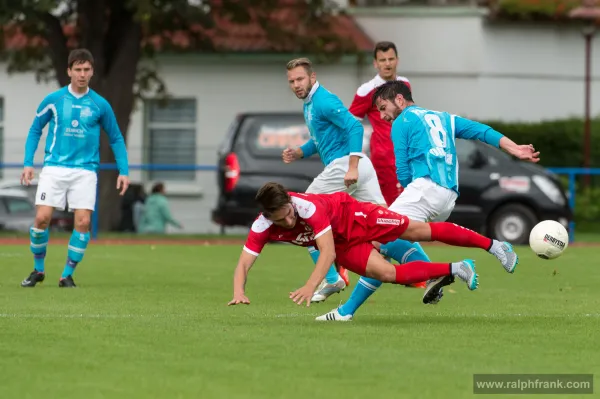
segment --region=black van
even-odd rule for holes
[[[539,221],[549,219],[558,221],[566,227],[572,216],[567,199],[566,191],[557,177],[542,167],[517,160],[500,150],[481,142],[457,139],[456,143],[459,166],[460,195],[453,212],[448,221],[453,222],[483,234],[515,244],[527,244],[531,228]],[[277,181],[292,191],[303,192],[324,167],[318,155],[289,164],[282,163],[281,152],[287,146],[299,146],[310,138],[301,113],[249,113],[238,115],[232,124],[219,150],[217,179],[220,191],[216,208],[212,212],[212,220],[224,228],[228,226],[250,226],[257,216],[258,210],[254,202],[255,193],[267,181]],[[365,125],[365,151],[368,155],[368,139],[371,130],[369,125]]]

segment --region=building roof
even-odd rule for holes
[[[269,38],[270,34],[262,26],[256,13],[251,12],[250,22],[242,24],[234,22],[223,16],[213,16],[215,27],[210,30],[199,26],[194,29],[211,39],[216,51],[230,53],[234,52],[257,53],[285,53],[303,51],[301,42],[314,41],[324,37],[337,37],[339,40],[335,46],[325,46],[326,50],[335,50],[344,52],[361,51],[372,51],[375,44],[371,38],[364,32],[352,17],[344,14],[327,16],[328,26],[321,28],[307,27],[302,21],[306,13],[305,7],[290,4],[294,0],[282,0],[289,5],[282,6],[267,16],[279,34],[277,39]],[[175,31],[165,35],[158,35],[146,38],[147,42],[152,44],[155,49],[159,51],[174,47],[180,49],[188,49],[192,42],[189,34],[185,31]],[[25,47],[35,47],[47,45],[43,38],[27,38],[24,34],[16,34],[6,36],[5,49],[21,49]],[[68,39],[68,45],[73,48],[77,46],[75,35],[76,28],[72,25],[66,25],[63,29]],[[296,39],[281,39],[290,33]]]

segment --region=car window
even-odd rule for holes
[[[0,197],[0,216],[2,216],[7,214],[6,205],[4,201],[4,198]]]
[[[31,202],[23,198],[7,197],[5,200],[6,207],[9,213],[11,214],[26,213],[30,212],[34,210],[34,206]]]
[[[477,145],[473,141],[469,140],[461,139],[457,139],[455,143],[457,156],[458,161],[460,166],[468,167],[471,163],[472,157],[477,150]]]
[[[281,151],[287,147],[296,147],[301,145],[310,139],[309,131],[305,124],[302,114],[296,115],[263,115],[246,117],[241,127],[242,130],[238,136],[236,146],[240,145],[246,147],[253,156],[263,158],[281,158]],[[319,158],[316,153],[310,160],[319,162]]]

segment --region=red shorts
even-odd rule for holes
[[[398,214],[378,205],[367,203],[357,203],[353,205],[352,214],[354,215],[349,227],[349,233],[345,240],[336,241],[336,263],[353,272],[360,275],[365,275],[368,259],[373,248],[372,242],[388,243],[396,240],[405,232],[409,225],[409,221],[408,217]]]

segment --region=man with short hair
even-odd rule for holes
[[[39,107],[28,134],[25,146],[24,169],[21,178],[22,184],[29,185],[34,177],[34,158],[44,127],[50,123],[46,141],[44,163],[39,179],[36,197],[36,214],[33,226],[30,230],[30,249],[34,256],[34,270],[21,283],[22,287],[34,287],[45,280],[45,256],[49,238],[48,229],[54,208],[65,209],[68,202],[69,209],[74,211],[75,226],[69,241],[67,259],[58,287],[76,287],[72,277],[77,264],[81,262],[88,244],[91,215],[95,208],[98,169],[100,160],[100,137],[101,127],[108,134],[119,172],[116,186],[122,196],[129,187],[127,149],[110,103],[88,87],[94,71],[94,58],[87,49],[75,49],[69,54],[67,71],[71,80],[70,84],[46,96]]]
[[[290,293],[290,298],[300,306],[304,301],[309,306],[315,289],[324,277],[332,262],[338,262],[359,275],[372,277],[384,282],[402,284],[448,276],[457,276],[467,284],[468,289],[475,290],[479,286],[474,261],[468,259],[454,263],[410,262],[403,265],[393,265],[385,260],[376,249],[377,243],[392,242],[399,238],[412,241],[439,241],[450,245],[488,249],[492,244],[492,240],[460,226],[450,223],[426,223],[415,221],[375,204],[357,201],[344,192],[329,194],[313,194],[289,192],[278,183],[270,182],[262,186],[255,198],[262,212],[254,222],[240,256],[234,275],[234,293],[229,305],[250,304],[245,292],[245,286],[248,272],[265,245],[269,242],[286,242],[301,246],[317,246],[321,251],[314,270],[304,287]],[[346,322],[351,318],[338,319]]]

